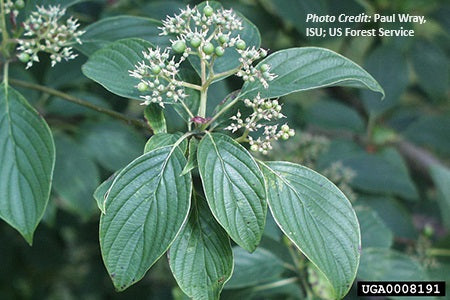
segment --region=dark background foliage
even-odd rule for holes
[[[363,247],[358,279],[373,280],[419,280],[423,279],[450,280],[450,168],[450,110],[449,95],[450,5],[438,0],[377,1],[357,0],[340,1],[324,0],[229,0],[222,3],[241,12],[259,27],[264,47],[273,51],[290,47],[314,45],[332,49],[362,65],[377,79],[386,91],[386,98],[380,102],[376,93],[340,88],[331,88],[295,94],[282,99],[290,124],[297,129],[297,137],[287,143],[280,143],[269,158],[288,160],[308,165],[323,173],[342,188],[356,208],[361,225]],[[87,109],[38,92],[18,88],[23,95],[44,115],[54,134],[57,153],[52,195],[43,221],[36,232],[33,247],[29,247],[20,235],[4,223],[0,222],[0,299],[183,299],[182,295],[170,273],[165,258],[156,264],[142,281],[121,294],[115,292],[103,266],[98,243],[98,225],[99,213],[92,195],[100,183],[141,153],[147,136],[142,130]],[[250,298],[261,299],[301,299],[303,294],[296,282],[276,289],[269,284],[291,276],[282,264],[291,263],[289,253],[279,242],[283,239],[270,218],[261,247],[252,258],[240,249],[235,249],[235,274],[223,294],[224,299]],[[340,13],[355,15],[363,12],[369,14],[411,13],[425,16],[428,22],[422,25],[391,24],[392,28],[409,25],[415,29],[416,36],[412,38],[351,37],[329,38],[309,38],[305,36],[305,17],[307,13],[336,15]],[[142,117],[142,107],[108,92],[82,75],[80,68],[87,59],[81,54],[76,60],[50,68],[48,61],[37,65],[26,73],[22,64],[12,65],[11,77],[47,85],[96,104],[138,117]],[[110,0],[80,2],[69,9],[85,26],[104,17],[126,14],[160,19],[195,1],[155,1]],[[210,94],[218,102],[242,84],[239,80],[229,79],[211,86]],[[326,285],[309,267],[308,280],[317,296],[325,297]],[[380,24],[346,24],[345,26],[377,28]],[[175,112],[167,110],[169,121],[177,120]],[[171,122],[172,130],[180,128],[182,123]],[[356,298],[353,289],[346,298]],[[343,26],[338,24],[326,24],[322,26]]]

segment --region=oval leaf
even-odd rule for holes
[[[94,191],[100,182],[100,173],[93,159],[87,155],[84,148],[74,140],[68,136],[63,134],[55,134],[56,158],[53,185],[53,191],[58,195],[62,207],[68,211],[77,215],[86,221],[96,212],[95,203],[93,196]]]
[[[130,76],[128,71],[134,69],[137,63],[144,60],[142,52],[153,46],[150,42],[135,38],[129,38],[113,43],[106,47],[101,49],[93,54],[89,59],[82,67],[82,71],[84,75],[100,84],[111,92],[123,97],[130,98],[143,101],[136,87],[140,80]]]
[[[248,98],[254,97],[259,93],[266,98],[274,98],[289,94],[294,92],[332,86],[345,86],[361,88],[366,88],[384,95],[383,89],[373,77],[357,64],[335,52],[327,49],[315,47],[304,47],[300,48],[294,48],[278,51],[272,54],[258,64],[259,66],[263,64],[269,64],[271,68],[270,72],[278,76],[269,82],[269,86],[266,90],[259,81],[251,82],[247,82],[243,87],[240,96]]]
[[[225,289],[239,289],[263,284],[280,279],[281,274],[285,271],[284,264],[275,254],[263,248],[259,247],[252,253],[249,253],[239,247],[233,247],[234,265],[234,270],[233,275],[229,282],[226,284]]]
[[[233,254],[231,248],[229,237],[213,217],[205,201],[197,196],[196,203],[193,207],[189,220],[173,244],[170,249],[169,256],[170,267],[175,278],[181,289],[190,297],[194,299],[218,299],[224,284],[230,278],[233,268]]]
[[[133,16],[115,16],[113,17],[105,18],[86,27],[85,32],[81,37],[82,44],[75,46],[79,51],[88,56],[92,55],[96,51],[111,44],[113,42],[127,38],[140,38],[150,42],[161,47],[169,46],[170,44],[168,37],[159,35],[160,31],[157,27],[163,26],[161,22],[153,19]]]
[[[368,248],[363,250],[360,267],[358,271],[358,279],[370,281],[409,281],[426,280],[427,278],[426,272],[419,262],[413,258],[405,254],[398,251],[384,248]]]
[[[267,208],[263,176],[256,163],[248,151],[228,136],[218,133],[207,133],[201,141],[198,147],[197,154],[198,165],[207,201],[214,215],[218,221],[236,243],[250,252],[255,250],[261,238],[263,232]]]
[[[188,216],[192,186],[190,174],[183,176],[179,176],[186,162],[181,150],[168,146],[151,151],[141,156],[132,162],[120,172],[114,181],[106,198],[105,207],[106,213],[101,215],[100,224],[100,242],[103,259],[107,269],[117,290],[123,290],[142,278],[148,270],[170,246]]]
[[[145,153],[146,153],[152,150],[162,147],[174,145],[183,135],[182,133],[178,132],[174,133],[160,133],[152,135],[145,145],[144,152]],[[183,154],[187,151],[188,143],[187,139],[183,139],[178,145],[178,149],[179,147]]]
[[[0,217],[21,233],[28,243],[32,244],[33,234],[44,213],[49,198],[55,160],[55,148],[52,135],[47,124],[29,104],[23,96],[9,86],[2,84],[0,92],[0,139],[1,143],[0,152],[0,199]]]
[[[94,192],[93,196],[96,201],[98,209],[103,213],[105,213],[105,205],[106,199],[112,184],[115,178],[118,174],[120,170],[112,175],[98,186]]]
[[[278,225],[289,238],[327,278],[333,286],[336,298],[342,298],[349,290],[355,277],[359,262],[360,254],[358,249],[361,241],[358,221],[350,203],[344,195],[336,186],[323,176],[303,166],[285,162],[268,162],[261,165],[267,183],[269,207]]]
[[[144,111],[144,115],[148,123],[155,134],[162,133],[167,133],[166,119],[165,118],[163,108],[159,105],[155,103],[150,103],[152,104],[147,105]]]

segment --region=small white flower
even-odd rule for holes
[[[279,131],[277,124],[271,125],[266,122],[271,122],[286,117],[280,113],[281,107],[277,100],[262,98],[259,92],[256,97],[252,99],[244,99],[243,102],[248,107],[253,108],[253,112],[243,120],[240,110],[236,115],[230,118],[233,122],[224,129],[234,132],[244,127],[249,132],[256,132],[261,129],[262,135],[255,140],[252,136],[248,136],[249,143],[252,151],[260,152],[264,155],[268,154],[268,151],[272,149],[272,142],[281,139],[285,140],[295,135],[295,131],[286,124],[282,125]]]
[[[140,96],[144,99],[144,105],[147,105],[151,103],[157,103],[164,108],[164,98],[160,95],[164,95],[168,100],[172,100],[175,102],[186,97],[186,96],[182,82],[177,79],[178,76],[180,63],[187,59],[183,56],[176,62],[174,57],[170,57],[169,49],[161,50],[158,46],[155,50],[150,48],[142,53],[146,61],[138,62],[134,70],[129,70],[130,76],[139,79],[140,83],[136,87],[145,94]]]
[[[63,60],[70,60],[76,58],[78,54],[74,54],[70,45],[74,43],[81,43],[80,36],[85,32],[78,30],[79,25],[78,20],[71,17],[64,22],[60,22],[60,18],[64,16],[66,10],[62,9],[58,6],[50,6],[46,8],[42,6],[37,6],[37,11],[32,12],[28,19],[23,24],[25,31],[24,36],[29,38],[18,40],[19,46],[17,49],[19,52],[18,57],[23,53],[27,54],[32,57],[27,64],[27,69],[33,65],[33,61],[39,61],[37,57],[38,52],[46,52],[50,54],[52,68],[57,63]]]

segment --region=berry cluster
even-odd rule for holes
[[[221,9],[215,10],[207,4],[201,12],[197,7],[191,8],[188,7],[179,14],[172,17],[168,17],[163,22],[162,35],[177,34],[177,40],[172,43],[172,47],[176,53],[184,53],[195,54],[208,61],[212,64],[212,60],[225,54],[227,48],[234,47],[240,54],[240,68],[235,75],[243,78],[244,81],[254,81],[258,78],[267,89],[268,81],[272,80],[275,76],[269,72],[270,66],[266,65],[258,71],[252,64],[257,60],[263,58],[267,55],[267,51],[263,49],[247,48],[246,42],[235,32],[243,29],[242,22],[238,16],[231,10]]]
[[[137,87],[140,92],[152,92],[149,94],[140,96],[145,100],[143,104],[147,105],[151,103],[157,103],[162,107],[164,107],[164,100],[169,99],[175,101],[175,102],[186,97],[182,83],[182,82],[177,79],[180,64],[185,58],[183,55],[177,63],[174,57],[170,59],[169,48],[162,51],[159,47],[155,49],[148,49],[148,52],[143,52],[144,57],[148,62],[141,62],[136,65],[134,70],[129,71],[130,75],[140,80],[140,81]]]
[[[161,35],[177,35],[177,39],[172,42],[172,49],[178,53],[185,53],[197,55],[202,59],[206,60],[210,60],[216,57],[220,57],[225,54],[226,48],[241,45],[243,44],[245,49],[245,42],[240,39],[239,35],[232,36],[233,31],[238,31],[243,29],[242,22],[232,10],[220,9],[215,11],[211,6],[206,5],[201,12],[197,7],[191,8],[189,6],[179,14],[172,17],[168,16],[163,22],[162,31]]]
[[[280,130],[278,130],[278,125],[269,125],[260,122],[270,122],[285,117],[281,112],[282,106],[276,100],[261,98],[260,93],[253,99],[244,99],[243,101],[246,106],[253,109],[253,112],[243,120],[241,113],[238,111],[236,115],[231,117],[234,122],[224,129],[234,132],[242,128],[245,128],[245,135],[251,132],[256,132],[262,128],[262,135],[255,140],[252,136],[248,136],[251,151],[258,151],[266,155],[272,148],[272,142],[279,139],[287,140],[290,137],[295,136],[295,131],[286,124],[281,126]]]
[[[77,55],[72,52],[70,45],[76,42],[81,44],[80,36],[85,32],[78,30],[79,25],[78,20],[71,17],[64,22],[60,22],[61,17],[65,14],[66,10],[62,9],[58,6],[49,6],[48,9],[43,7],[37,6],[37,11],[32,12],[29,18],[23,24],[25,31],[24,36],[29,38],[18,40],[19,45],[18,49],[20,53],[18,55],[19,60],[27,63],[26,69],[31,67],[34,62],[39,62],[38,53],[42,51],[50,54],[51,64],[53,66],[57,63],[66,60],[74,59]]]
[[[4,3],[4,10],[5,14],[13,14],[11,15],[15,18],[19,14],[19,10],[25,7],[25,2],[22,0],[18,0],[14,1],[10,0],[6,0]]]
[[[235,74],[240,77],[246,82],[248,81],[253,82],[257,79],[260,81],[264,88],[268,89],[268,82],[276,78],[275,74],[270,73],[270,65],[266,64],[260,65],[262,66],[258,69],[252,65],[257,60],[263,58],[267,55],[267,50],[260,48],[259,50],[254,47],[242,50],[237,48],[240,55],[239,61],[241,62],[241,69]]]

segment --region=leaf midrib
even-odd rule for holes
[[[226,171],[225,164],[219,152],[216,144],[211,134],[209,133],[207,133],[207,134],[210,139],[212,144],[213,144],[215,151],[223,169],[224,173],[228,180],[232,185],[236,187],[240,190],[240,188],[236,185],[233,182],[229,176],[228,172]],[[245,228],[248,235],[250,232],[250,236],[252,236],[255,234],[249,230],[251,229],[249,229],[246,225]],[[243,215],[240,207],[238,206],[240,205],[235,205],[235,206],[239,212],[240,215]],[[242,240],[240,237],[239,238]]]

